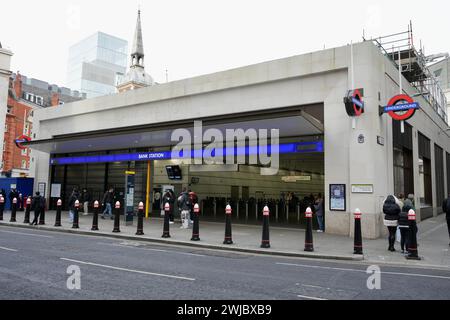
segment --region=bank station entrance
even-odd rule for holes
[[[252,137],[248,137],[245,141],[233,141],[236,153],[234,163],[208,163],[198,164],[198,144],[192,143],[192,153],[194,157],[190,159],[173,159],[171,151],[176,143],[172,141],[174,129],[184,128],[195,136],[193,121],[188,122],[184,125],[165,128],[148,128],[130,129],[115,133],[101,132],[69,137],[56,137],[50,141],[42,141],[34,147],[51,152],[50,175],[51,185],[61,190],[60,196],[66,209],[72,191],[76,186],[79,190],[87,188],[93,200],[102,202],[104,192],[113,186],[118,202],[124,203],[125,189],[125,172],[134,172],[134,207],[141,201],[146,205],[146,213],[148,217],[161,217],[163,205],[162,199],[165,192],[170,189],[178,196],[184,187],[198,195],[202,220],[223,221],[226,204],[231,204],[233,211],[233,219],[242,223],[255,223],[262,220],[262,211],[265,204],[269,207],[271,214],[270,219],[273,224],[303,227],[305,221],[304,214],[306,207],[314,205],[315,197],[324,198],[324,150],[323,105],[291,108],[268,114],[245,115],[239,119],[215,121],[203,121],[203,133],[210,129],[219,130],[225,138],[227,130],[241,129],[250,135],[252,129],[257,133],[263,130],[279,129],[279,153],[270,155],[278,168],[277,173],[272,175],[263,174],[271,165],[252,162],[251,154]],[[237,151],[239,146],[244,146],[244,161],[238,159],[239,154]],[[211,141],[203,141],[200,149],[204,150]],[[51,208],[55,206],[57,197],[50,200]],[[180,213],[175,205],[175,216]]]

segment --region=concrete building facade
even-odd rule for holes
[[[382,204],[386,196],[400,191],[414,193],[419,220],[440,214],[440,201],[450,191],[450,133],[447,125],[421,94],[402,76],[402,92],[414,98],[420,105],[414,116],[405,122],[405,134],[400,133],[398,123],[387,114],[380,114],[380,106],[385,106],[392,96],[399,94],[399,73],[395,64],[370,41],[360,43],[281,59],[235,69],[68,104],[60,108],[39,110],[35,112],[36,136],[29,146],[37,150],[36,182],[50,185],[57,180],[67,188],[73,186],[70,181],[76,179],[86,185],[95,184],[103,191],[113,181],[104,179],[105,175],[112,175],[115,167],[119,173],[131,168],[143,174],[137,174],[136,191],[140,185],[139,202],[150,194],[145,186],[145,177],[150,175],[152,185],[163,186],[173,183],[164,171],[167,164],[180,164],[183,175],[177,184],[190,187],[199,194],[200,200],[207,200],[215,193],[232,199],[236,190],[240,198],[272,198],[288,192],[296,193],[300,198],[311,193],[324,195],[326,232],[336,234],[353,235],[353,211],[358,208],[363,212],[362,229],[365,238],[378,238],[387,231],[383,225]],[[280,129],[280,144],[297,143],[297,150],[280,156],[280,169],[278,176],[260,177],[261,165],[242,165],[230,173],[223,169],[203,170],[191,162],[182,160],[150,160],[151,166],[146,168],[144,161],[121,161],[123,154],[144,151],[158,152],[171,149],[175,144],[170,138],[174,128],[192,129],[195,120],[203,120],[204,128],[235,128]],[[343,101],[348,89],[363,88],[364,113],[355,120],[347,114]],[[108,154],[110,163],[89,162],[86,157],[98,157]],[[345,200],[345,206],[337,211],[332,202],[337,196]],[[396,151],[401,146],[401,155],[411,164],[397,163]],[[315,145],[312,150],[298,153],[303,142]],[[310,178],[290,181],[292,177],[305,175]],[[80,173],[83,168],[91,167],[91,174]],[[335,185],[344,187],[341,194],[336,193]],[[93,174],[100,180],[94,183]],[[124,181],[122,172],[118,181]],[[214,212],[222,218],[222,212]],[[69,157],[71,162],[63,162]]]

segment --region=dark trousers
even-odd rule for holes
[[[396,233],[397,227],[388,227],[389,235],[389,248],[394,248],[395,240]]]
[[[447,220],[447,224],[449,236],[450,238],[450,217],[449,217],[445,220]]]
[[[401,249],[403,252],[406,248],[406,251],[408,251],[409,235],[410,233],[409,228],[400,228],[401,238]]]
[[[174,222],[174,215],[173,211],[174,211],[172,207],[171,206],[171,210],[169,212],[169,221]]]
[[[34,218],[31,224],[33,225],[37,225],[39,221],[39,218],[41,211],[40,209],[36,209],[34,212]]]

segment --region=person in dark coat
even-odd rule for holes
[[[114,190],[115,189],[111,187],[108,191],[106,191],[103,197],[102,204],[102,205],[104,209],[103,213],[101,217],[103,219],[105,219],[105,216],[109,216],[112,221],[114,218],[112,214],[112,209],[113,203],[115,199]]]
[[[383,207],[383,213],[385,214],[384,219],[384,225],[388,228],[389,234],[389,245],[388,250],[394,253],[395,249],[394,247],[395,243],[395,236],[398,224],[399,216],[401,211],[400,207],[397,203],[396,197],[389,195],[384,202]]]
[[[446,214],[447,228],[448,226],[449,239],[450,237],[450,195],[449,193],[449,197],[443,201],[443,205],[442,206],[443,212],[447,213]],[[449,245],[450,247],[450,242]]]
[[[34,219],[30,225],[37,225],[38,223],[40,214],[42,213],[45,207],[45,198],[40,195],[40,192],[36,192],[35,197],[33,197],[31,205],[31,209],[34,210]]]
[[[169,203],[170,207],[169,216],[169,224],[173,224],[174,222],[174,213],[173,215],[174,210],[175,196],[172,191],[172,190],[168,189],[170,190],[166,190],[163,196],[161,204],[161,209],[164,210],[164,207],[166,203]]]
[[[408,204],[405,204],[402,209],[402,210],[399,215],[398,225],[400,230],[401,236],[401,246],[402,254],[408,253],[409,233],[410,233],[409,226],[408,212],[413,208]]]
[[[74,216],[75,210],[75,202],[80,199],[80,195],[78,189],[76,188],[74,188],[68,202],[69,209],[70,223],[73,223]]]
[[[181,193],[177,199],[177,201],[178,207],[181,213],[180,214],[182,222],[182,224],[181,228],[183,229],[187,229],[192,223],[190,219],[190,212],[192,207],[191,202],[187,188],[183,188],[183,192]]]
[[[17,200],[17,207],[18,209],[19,194],[16,189],[12,188],[10,193],[9,196],[10,203],[10,207],[12,208],[13,200],[15,197]]]
[[[88,215],[89,208],[89,204],[91,200],[91,196],[87,188],[84,188],[82,191],[81,197],[81,201],[83,204],[83,215]]]

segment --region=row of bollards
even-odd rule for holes
[[[418,255],[416,230],[417,232],[416,217],[414,210],[410,210],[408,214],[409,226],[409,242],[407,259],[416,260],[422,259]],[[363,255],[362,233],[361,222],[362,212],[357,208],[354,213],[354,255]],[[305,242],[304,251],[309,252],[314,252],[312,225],[312,220],[313,214],[311,208],[307,208],[305,214],[306,221]],[[270,248],[269,221],[270,212],[267,205],[263,209],[262,235],[261,248]],[[233,244],[232,235],[232,226],[231,222],[232,210],[231,206],[227,205],[225,209],[225,235],[223,244],[229,245]],[[200,209],[198,204],[195,204],[194,209],[192,235],[191,241],[200,241],[199,230],[199,219]],[[162,238],[170,238],[170,216],[171,208],[169,203],[166,203],[164,207],[165,212]],[[140,202],[138,208],[138,218],[136,235],[144,235],[143,225],[144,215],[144,203]],[[120,202],[116,201],[114,211],[114,225],[112,233],[120,233]],[[94,212],[91,231],[98,231],[99,201],[94,201]],[[79,229],[79,209],[80,203],[77,199],[74,205],[74,212],[72,228]],[[61,227],[61,220],[62,202],[60,198],[57,202],[57,206],[55,222],[55,227]],[[30,196],[26,202],[24,223],[30,223],[31,201]],[[10,222],[16,222],[17,203],[17,199],[14,197],[11,209],[11,217]],[[4,197],[0,195],[0,221],[3,220],[5,201]],[[45,210],[42,210],[39,216],[39,225],[45,225]]]

